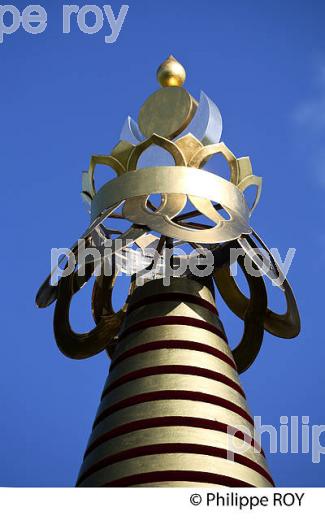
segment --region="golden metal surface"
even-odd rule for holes
[[[177,239],[200,243],[215,243],[233,240],[246,233],[250,234],[251,230],[248,222],[249,210],[241,191],[233,184],[209,172],[192,168],[177,166],[173,167],[164,166],[160,167],[144,168],[135,171],[126,173],[104,185],[96,194],[92,202],[91,215],[93,225],[97,225],[120,203],[124,200],[139,196],[148,198],[148,194],[184,194],[191,195],[208,200],[206,211],[203,206],[204,200],[200,209],[211,215],[210,211],[214,211],[214,221],[219,224],[210,228],[197,231],[173,222],[172,218],[182,210],[184,202],[182,198],[178,204],[174,204],[171,214],[165,212],[163,207],[154,213],[144,206],[135,205],[124,210],[124,216],[138,225],[144,225],[159,233]],[[228,213],[231,219],[227,220],[214,209],[210,201],[221,203]],[[164,206],[168,203],[165,198]],[[196,198],[194,205],[198,202]]]
[[[174,86],[161,89],[153,93],[145,102],[140,111],[138,120],[140,129],[144,136],[149,137],[153,134],[157,134],[164,137],[173,138],[180,134],[189,124],[195,113],[197,104],[187,90],[181,87]]]
[[[188,134],[184,136],[179,138],[174,142],[181,151],[186,161],[186,165],[188,165],[192,157],[196,154],[203,148],[203,144],[196,138],[191,134]]]
[[[138,370],[149,367],[170,365],[189,366],[202,368],[220,373],[222,373],[238,384],[239,380],[237,372],[231,366],[226,364],[219,359],[207,353],[188,349],[165,349],[161,349],[135,355],[130,358],[125,360],[111,370],[109,380],[110,384],[125,375]]]
[[[231,402],[236,404],[249,413],[245,398],[237,391],[222,382],[212,380],[205,377],[195,375],[173,374],[158,374],[158,375],[143,377],[133,381],[127,382],[112,390],[104,397],[100,406],[105,408],[115,403],[138,394],[148,393],[158,391],[167,391],[171,390],[188,391],[198,391],[213,396],[218,396]]]
[[[186,77],[186,73],[184,68],[171,54],[159,67],[157,71],[157,78],[161,86],[164,87],[182,86],[185,81]]]
[[[244,418],[236,413],[221,406],[212,404],[202,401],[198,402],[182,399],[170,399],[166,400],[162,399],[161,400],[145,402],[133,405],[113,413],[97,424],[91,434],[88,445],[91,445],[94,441],[107,432],[111,431],[115,428],[140,420],[152,418],[167,417],[189,417],[213,421],[217,420],[227,425],[231,425],[253,437],[254,435],[254,428],[252,424]],[[106,408],[104,407],[99,407],[97,416]]]
[[[213,314],[210,310],[203,308],[202,306],[191,303],[175,302],[162,302],[158,305],[153,304],[147,307],[145,311],[141,308],[134,310],[128,317],[125,323],[125,327],[129,327],[141,321],[161,316],[177,316],[188,317],[208,322],[214,325],[218,330],[223,331],[222,325],[218,316]]]
[[[159,339],[167,342],[170,340],[179,340],[186,339],[198,342],[214,348],[224,353],[232,360],[232,354],[227,344],[223,339],[209,331],[197,328],[197,327],[187,325],[186,328],[182,325],[175,325],[171,327],[168,325],[161,325],[159,328]],[[156,340],[156,331],[153,329],[145,329],[132,334],[126,338],[119,341],[118,347],[116,351],[116,354],[120,355],[132,349],[138,345],[148,343]]]
[[[198,279],[191,279],[189,284],[186,279],[174,277],[169,285],[165,285],[159,280],[152,280],[151,282],[135,290],[132,295],[132,305],[141,302],[142,300],[155,294],[164,295],[166,294],[181,293],[185,295],[194,295],[207,302],[215,306],[215,300],[209,288]]]
[[[113,149],[111,153],[111,156],[115,159],[122,165],[126,172],[127,168],[127,165],[129,157],[134,147],[135,146],[126,141],[119,141],[119,142]],[[117,174],[119,174],[118,171]]]
[[[213,405],[205,402],[182,399],[162,399],[134,404],[107,415],[108,408],[128,398],[171,390],[176,391],[200,392],[202,395],[219,396],[240,407],[243,412],[249,414],[245,400],[240,393],[224,383],[220,383],[206,377],[167,373],[143,377],[123,383],[110,391],[103,397],[97,413],[97,418],[101,418],[93,430],[89,442],[89,446],[98,445],[86,456],[80,472],[80,486],[100,486],[124,475],[131,475],[138,461],[145,460],[144,471],[155,471],[170,470],[174,467],[183,470],[183,460],[189,460],[185,453],[175,454],[169,457],[167,445],[165,455],[149,455],[123,459],[118,463],[109,465],[87,477],[83,475],[106,457],[120,454],[129,449],[173,443],[193,445],[226,449],[241,450],[244,441],[233,439],[230,445],[227,433],[213,429],[213,425],[220,423],[234,427],[240,431],[254,435],[253,425],[243,416],[220,405]],[[155,350],[124,359],[112,369],[103,391],[120,378],[138,370],[169,365],[188,366],[202,368],[222,374],[238,384],[239,380],[236,371],[228,364],[203,352],[189,351],[175,348],[167,350]],[[180,295],[183,291],[188,294],[197,295],[199,291],[204,301],[211,303],[211,293],[207,286],[194,280],[174,279],[170,287],[164,287],[161,280],[156,280],[136,290],[130,300],[130,305],[137,305],[152,294],[153,288]],[[222,458],[198,455],[190,455],[194,461],[192,471],[197,471],[197,462],[205,460],[205,472],[216,472],[213,465],[218,465],[218,474],[231,476],[256,485],[266,485],[259,473],[240,464],[232,466],[232,473],[228,474]],[[161,426],[133,429],[136,421],[165,418],[180,417],[211,421],[211,427],[177,426]],[[244,455],[256,463],[267,472],[267,467],[263,456],[247,444]],[[170,334],[172,339],[178,338],[193,340],[193,335],[188,332],[195,327],[177,327],[178,335]],[[123,425],[131,429],[128,433],[116,435],[110,440],[102,440],[102,436]],[[149,309],[153,309],[152,315],[166,315],[168,311],[164,308],[165,302],[159,303],[159,299]],[[142,305],[130,313],[126,321],[127,327],[137,322],[137,313],[141,315]],[[151,329],[151,342],[161,339],[161,326]],[[224,341],[216,337],[213,343],[217,349],[221,345],[231,358],[229,348]],[[122,341],[126,352],[137,333],[133,333]],[[191,308],[192,304],[181,302],[180,307],[185,315],[193,312]],[[204,319],[210,323],[214,322],[213,313],[205,310]],[[164,465],[167,456],[174,461],[174,466]],[[116,348],[116,355],[121,355],[120,342]],[[180,306],[174,302],[172,312]],[[205,336],[200,335],[199,341],[205,341]],[[152,316],[146,311],[145,319]],[[136,472],[143,472],[140,465]],[[165,331],[170,333],[170,328],[165,327]],[[196,329],[199,335],[202,330]]]
[[[166,427],[158,427],[140,430],[122,435],[115,438],[102,444],[87,455],[81,468],[80,475],[89,469],[95,463],[107,457],[136,447],[153,445],[171,443],[191,444],[215,447],[225,449],[237,453],[242,454],[249,459],[257,463],[266,470],[268,470],[264,456],[256,450],[248,443],[235,437],[230,440],[228,434],[224,432],[220,432],[206,429],[181,426],[170,426]]]
[[[215,155],[220,154],[225,158],[228,164],[230,172],[230,182],[236,185],[238,184],[238,180],[239,174],[237,161],[235,156],[230,150],[224,143],[215,144],[206,146],[201,149],[193,156],[189,162],[188,166],[195,168],[202,168],[211,157]]]
[[[111,465],[108,472],[106,468],[98,471],[85,480],[82,484],[83,487],[99,487],[106,483],[125,477],[155,471],[169,471],[182,469],[184,471],[199,471],[213,473],[239,479],[255,487],[272,487],[269,481],[255,471],[247,467],[232,461],[206,455],[176,453],[168,454],[160,455],[151,455],[139,457]]]

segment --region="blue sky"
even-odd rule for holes
[[[32,36],[21,29],[0,44],[1,202],[3,232],[1,298],[1,333],[2,359],[0,367],[0,486],[74,486],[108,367],[105,354],[83,361],[73,361],[62,356],[55,345],[52,329],[53,308],[38,310],[34,304],[35,292],[49,270],[50,248],[70,246],[87,226],[87,216],[80,198],[81,170],[87,169],[91,153],[108,153],[116,143],[125,118],[129,113],[136,117],[141,104],[157,88],[155,73],[157,67],[171,52],[183,63],[188,73],[186,87],[197,99],[202,88],[218,105],[224,120],[223,139],[237,156],[250,155],[255,173],[263,177],[263,194],[252,223],[268,244],[284,254],[290,246],[297,250],[289,275],[301,311],[302,333],[296,340],[285,341],[266,334],[261,352],[254,365],[241,378],[253,414],[262,416],[262,423],[278,426],[281,415],[309,416],[311,424],[324,424],[324,313],[323,309],[325,241],[324,220],[325,168],[324,132],[325,128],[325,73],[324,2],[303,0],[157,1],[128,1],[130,7],[120,34],[114,45],[103,43],[109,27],[93,36],[82,34],[74,24],[70,35],[62,35],[62,2],[41,1],[48,14],[48,28],[43,34]],[[312,464],[311,454],[278,454],[268,455],[271,472],[277,484],[283,486],[320,486],[325,484],[325,463]],[[90,323],[89,289],[77,296],[72,311],[72,321],[77,330],[85,330]],[[222,303],[217,301],[232,346],[239,340],[242,324],[232,318]],[[270,306],[284,308],[280,293],[270,287]],[[122,285],[114,303],[119,306],[126,291]],[[15,5],[22,10],[28,3],[17,0]],[[121,5],[114,1],[113,7],[115,14]],[[268,453],[268,438],[264,437],[264,448]],[[320,441],[325,445],[325,432]]]

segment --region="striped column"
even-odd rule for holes
[[[129,310],[115,350],[110,369],[76,486],[92,487],[151,486],[171,487],[190,486],[268,487],[273,485],[263,454],[254,441],[254,426],[238,376],[235,364],[216,310],[214,299],[209,287],[200,281],[184,278],[173,278],[169,287],[164,287],[162,280],[154,280],[137,289],[130,300]]]

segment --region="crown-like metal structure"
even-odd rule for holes
[[[116,270],[96,272],[97,263],[91,255],[84,260],[84,271],[81,276],[78,242],[72,246],[71,253],[77,257],[77,267],[56,286],[51,285],[51,274],[40,288],[36,300],[41,308],[55,302],[54,329],[57,344],[64,354],[75,359],[87,358],[105,350],[110,354],[112,363],[77,484],[81,486],[207,486],[273,486],[263,453],[254,440],[254,426],[238,376],[252,364],[261,347],[264,330],[282,338],[292,338],[299,334],[300,326],[299,314],[291,288],[270,251],[250,224],[250,217],[259,201],[262,179],[254,175],[249,157],[238,157],[221,141],[222,121],[218,107],[202,92],[198,103],[183,86],[186,74],[183,66],[171,56],[158,68],[157,76],[162,88],[152,94],[141,108],[137,123],[129,116],[122,129],[120,140],[109,155],[92,155],[89,168],[82,176],[82,196],[90,213],[90,225],[81,237],[88,247],[96,247],[100,255],[100,267],[118,265],[121,271],[128,272],[127,259],[136,259],[141,267],[139,276],[131,273],[129,297],[119,312],[113,310],[111,297],[117,274]],[[177,269],[169,284],[165,284],[164,265],[156,268],[152,259],[148,262],[148,247],[161,255],[168,249],[173,249],[172,266],[180,266],[183,256],[175,253],[181,245],[201,254],[208,250],[213,256],[212,274],[202,277],[187,270],[178,276]],[[87,333],[80,334],[73,331],[69,319],[69,306],[74,295],[95,274],[92,303],[95,328]],[[215,305],[213,282],[227,305],[245,324],[241,342],[231,351]],[[267,308],[266,288],[262,275],[269,277],[283,292],[288,310],[282,316]],[[254,268],[253,274],[240,254],[235,256],[248,282],[250,297],[245,297],[230,272],[231,252],[236,248],[247,256]],[[228,179],[204,169],[210,158],[220,155],[229,167]],[[114,177],[97,190],[95,180],[97,165],[104,165]],[[255,187],[256,197],[251,207],[246,203],[245,192],[251,186]]]

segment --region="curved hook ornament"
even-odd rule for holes
[[[296,337],[300,331],[300,320],[299,313],[293,292],[288,281],[284,279],[282,287],[287,306],[286,312],[282,314],[276,313],[267,307],[264,316],[264,328],[271,334],[282,338],[289,339]],[[232,312],[237,315],[240,319],[244,320],[250,304],[250,299],[245,296],[239,288],[230,272],[229,262],[219,269],[214,271],[214,278],[220,293],[223,299]],[[278,274],[281,274],[281,270],[270,251],[261,239],[259,239],[270,256],[271,261]],[[262,271],[260,276],[252,276],[251,283],[257,290],[260,285]],[[251,237],[245,237],[252,247],[256,248],[256,244]],[[256,257],[250,257],[258,270],[260,266],[256,261]],[[245,276],[248,274],[245,266],[244,271]],[[254,237],[259,236],[254,232]],[[243,260],[238,258],[239,262]]]
[[[244,330],[242,338],[238,345],[232,351],[233,356],[239,373],[246,371],[255,360],[260,350],[262,344],[264,333],[264,321],[267,308],[267,296],[265,284],[262,278],[257,278],[248,273],[244,264],[243,258],[238,258],[238,262],[244,274],[249,286],[250,296],[247,300],[245,309],[242,318],[244,322]],[[229,295],[229,277],[233,278],[230,273],[229,266],[226,266],[215,269],[213,275],[218,289],[223,298],[225,294]]]
[[[93,290],[92,307],[94,317],[97,324],[92,330],[86,333],[78,333],[74,332],[70,324],[69,313],[71,302],[74,295],[81,287],[92,275],[94,271],[94,264],[87,264],[85,277],[76,277],[74,273],[60,280],[58,288],[58,295],[54,315],[54,333],[57,344],[62,353],[68,357],[74,359],[84,359],[97,354],[106,349],[110,349],[120,329],[124,319],[127,305],[117,312],[113,311],[111,300],[116,274],[109,276],[101,276],[96,279]]]

